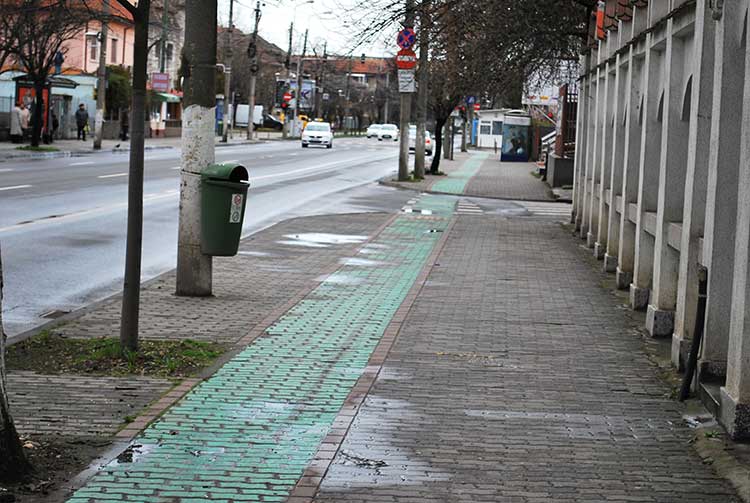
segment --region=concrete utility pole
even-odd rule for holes
[[[389,66],[386,70],[386,88],[385,95],[384,114],[383,123],[389,123],[390,103],[390,78],[391,70]]]
[[[168,0],[163,0],[162,25],[161,41],[160,62],[160,72],[165,74],[166,70],[167,48],[166,49],[167,41],[167,34],[168,12]]]
[[[225,38],[224,73],[224,91],[223,114],[223,127],[222,142],[227,144],[228,138],[229,126],[232,113],[232,109],[230,105],[230,96],[232,48],[233,16],[233,6],[234,0],[230,0],[230,4],[228,28]]]
[[[463,124],[461,140],[461,145],[460,152],[468,152],[467,143],[467,130],[468,126],[469,106],[465,99],[465,110],[463,116]]]
[[[203,0],[186,0],[186,22],[183,55],[185,62],[184,95],[183,102],[184,106],[182,134],[181,190],[180,195],[176,294],[184,296],[209,296],[212,292],[212,257],[201,253],[201,171],[215,161],[214,131],[215,125],[215,92],[217,29],[217,3]]]
[[[293,46],[293,40],[294,22],[291,22],[289,30],[289,46],[286,60],[287,74],[287,78],[286,87],[291,91],[291,61]],[[284,111],[284,122],[282,130],[282,134],[283,140],[287,138],[289,134],[289,129],[288,108]]]
[[[409,127],[411,116],[411,109],[412,93],[402,93],[400,95],[400,141],[399,160],[398,179],[402,181],[409,179]],[[414,0],[406,0],[406,4],[405,21],[403,25],[406,28],[413,28],[414,24]]]
[[[95,150],[101,149],[102,144],[104,116],[106,103],[106,53],[108,34],[108,23],[105,21],[109,13],[109,0],[102,2],[102,9],[104,17],[101,24],[100,41],[99,66],[98,72],[96,114],[95,119],[95,132],[93,146]]]
[[[254,28],[248,50],[248,54],[250,61],[250,73],[251,71],[249,94],[249,107],[247,131],[247,139],[251,140],[254,136],[254,118],[255,98],[256,80],[259,69],[257,50],[257,40],[259,23],[261,16],[261,4],[258,0],[255,10],[255,21]]]
[[[297,86],[295,97],[293,117],[293,125],[296,125],[297,118],[300,114],[302,93],[302,73],[303,59],[305,56],[308,38],[308,31],[306,28],[304,38],[303,49],[301,54],[298,58],[297,65],[297,79],[296,77]]]
[[[425,144],[427,112],[429,65],[428,57],[429,51],[429,0],[422,0],[420,11],[419,58],[418,81],[417,110],[417,122],[415,146],[415,158],[414,177],[420,179],[424,178],[425,172],[425,159],[426,149]]]

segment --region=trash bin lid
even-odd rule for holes
[[[206,167],[201,173],[202,179],[220,180],[240,183],[241,182],[247,182],[249,179],[249,175],[247,170],[243,165],[235,163],[224,163],[220,164],[213,164]]]

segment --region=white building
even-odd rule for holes
[[[574,222],[578,233],[603,263],[605,270],[616,274],[618,288],[629,289],[631,308],[647,310],[646,328],[653,337],[672,337],[672,360],[675,366],[683,366],[696,325],[699,267],[708,268],[708,296],[699,366],[700,388],[705,400],[734,438],[750,438],[750,196],[750,82],[746,67],[749,0],[640,0],[627,2],[607,0],[608,26],[605,39],[596,41],[582,60],[583,74],[580,87],[575,164]]]

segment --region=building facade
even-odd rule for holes
[[[672,364],[683,367],[696,326],[700,271],[707,270],[708,291],[699,361],[699,392],[734,438],[750,438],[750,255],[750,81],[747,77],[747,33],[749,0],[609,0],[600,3],[599,19],[593,16],[589,49],[583,57],[577,123],[573,220],[577,233],[603,262],[604,269],[616,275],[618,288],[629,290],[631,308],[647,311],[646,328],[653,337],[672,337]]]

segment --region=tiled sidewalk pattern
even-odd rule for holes
[[[11,371],[8,376],[8,388],[10,392],[10,401],[19,431],[24,434],[112,435],[122,427],[125,416],[134,416],[173,386],[169,380],[134,376],[123,378],[97,376],[47,375],[24,371]]]
[[[467,183],[464,193],[473,196],[498,198],[515,200],[515,199],[535,201],[553,201],[550,189],[545,183],[530,174],[536,166],[532,163],[506,162],[499,162],[494,155],[485,160],[477,174]]]
[[[479,170],[482,164],[488,156],[488,153],[474,153],[469,160],[467,160],[459,170],[448,174],[448,176],[434,183],[431,188],[432,191],[437,192],[455,194],[462,194],[469,181]]]
[[[696,455],[689,442],[693,433],[682,419],[683,406],[674,400],[643,353],[634,312],[619,308],[617,299],[601,290],[602,273],[591,272],[588,253],[556,224],[548,221],[486,216],[460,216],[422,290],[409,313],[376,382],[349,431],[314,501],[322,503],[414,503],[418,502],[521,503],[645,502],[660,503],[725,503],[736,501],[732,488]]]
[[[134,462],[110,464],[70,499],[70,503],[109,501],[179,501],[183,503],[202,501],[284,501],[329,429],[351,388],[364,370],[371,352],[423,266],[449,219],[444,217],[453,204],[427,197],[419,206],[434,210],[430,217],[401,215],[355,257],[344,258],[342,267],[285,315],[262,336],[184,398],[140,436]]]
[[[340,258],[348,255],[359,246],[356,239],[333,244],[325,242],[326,234],[347,235],[370,235],[390,217],[386,214],[359,214],[355,215],[331,215],[290,219],[241,242],[239,255],[231,258],[217,258],[214,262],[214,296],[207,298],[174,297],[174,272],[170,273],[144,287],[141,294],[140,335],[143,339],[176,340],[188,339],[228,343],[234,343],[269,313],[286,302],[298,291],[311,283],[326,269],[336,265]],[[121,300],[114,298],[65,326],[54,330],[68,337],[119,337]]]

